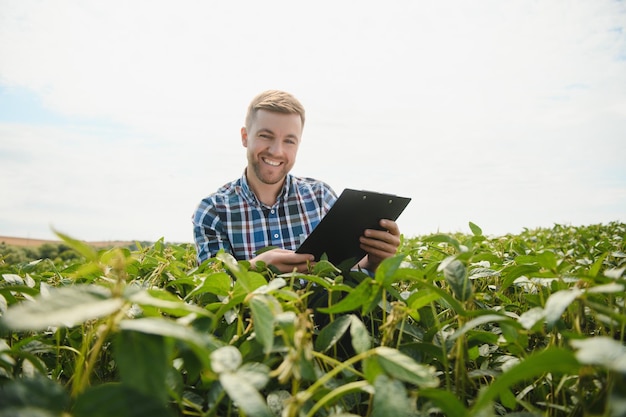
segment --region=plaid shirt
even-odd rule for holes
[[[248,260],[254,257],[256,251],[268,246],[273,246],[294,251],[304,239],[310,234],[337,199],[336,193],[326,183],[309,178],[301,178],[288,174],[282,191],[273,206],[269,207],[260,202],[249,187],[244,173],[241,178],[223,186],[214,193],[201,201],[192,218],[194,235],[199,263],[214,256],[221,248],[232,254],[237,260]]]

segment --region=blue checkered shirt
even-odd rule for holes
[[[221,248],[232,254],[237,260],[248,260],[254,257],[256,251],[269,246],[274,246],[285,249],[295,250],[317,225],[338,198],[331,187],[323,182],[308,178],[297,177],[288,174],[283,188],[274,205],[270,207],[260,202],[249,187],[244,174],[241,178],[223,186],[214,193],[201,201],[192,218],[194,236],[198,259],[200,263],[214,256]]]

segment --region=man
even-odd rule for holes
[[[213,194],[202,200],[192,218],[195,242],[200,263],[213,256],[221,249],[231,253],[237,260],[248,260],[253,268],[259,260],[283,272],[307,272],[308,264],[315,259],[312,255],[294,253],[298,246],[312,231],[336,200],[336,193],[325,183],[312,179],[293,176],[290,172],[295,162],[302,135],[305,118],[305,110],[299,101],[290,94],[282,91],[271,90],[259,94],[249,105],[245,123],[241,130],[242,145],[247,149],[248,164],[242,177],[221,187]],[[366,230],[360,241],[367,254],[357,265],[361,268],[373,272],[384,259],[395,255],[400,242],[398,225],[392,220],[381,220],[381,225],[385,230]],[[277,247],[259,254],[259,250],[269,246]]]

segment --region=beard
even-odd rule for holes
[[[251,165],[255,176],[260,181],[265,184],[272,185],[282,182],[285,178],[289,171],[287,165],[283,164],[278,167],[271,167],[267,165],[261,160],[254,160]]]

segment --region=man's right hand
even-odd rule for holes
[[[271,265],[275,267],[283,273],[294,272],[304,273],[308,272],[309,267],[314,260],[314,256],[309,254],[298,254],[293,251],[284,249],[273,249],[262,253],[250,260],[251,266],[256,268],[256,262],[261,261],[267,265]]]

